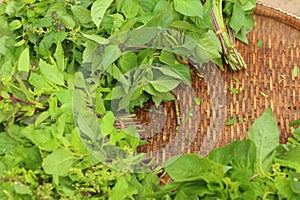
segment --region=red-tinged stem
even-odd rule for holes
[[[25,101],[21,99],[17,98],[13,96],[11,96],[10,99],[12,102],[19,103],[26,105],[30,105],[35,106],[36,104],[37,103]],[[50,107],[48,106],[50,105],[46,104],[42,106],[46,109]],[[3,96],[0,95],[0,100],[4,99]]]

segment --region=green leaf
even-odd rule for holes
[[[15,147],[20,143],[11,137],[6,133],[0,133],[0,155],[8,152],[15,149]]]
[[[30,54],[29,50],[30,51],[28,47],[24,49],[20,55],[18,62],[18,70],[21,71],[28,72],[30,68]]]
[[[240,31],[244,25],[246,20],[245,15],[243,9],[240,5],[241,4],[235,3],[234,3],[233,7],[232,16],[230,20],[230,26],[236,33]]]
[[[64,13],[60,15],[59,16],[59,17],[61,21],[66,27],[66,28],[71,29],[75,28],[76,23],[75,23],[74,19],[70,16]]]
[[[49,114],[46,110],[45,112],[43,112],[40,114],[38,116],[35,121],[35,123],[34,123],[36,127],[38,126],[48,118],[49,118]]]
[[[49,81],[55,84],[59,85],[64,86],[64,78],[63,74],[59,71],[57,66],[54,64],[50,64],[41,59],[40,58],[39,64],[42,75]]]
[[[172,90],[178,86],[180,82],[179,80],[169,79],[165,79],[163,80],[157,80],[149,81],[149,82],[155,89],[156,90],[159,92],[168,92]]]
[[[34,72],[33,71],[30,75],[29,79],[29,83],[33,86],[36,88],[34,89],[43,89],[50,88],[52,87],[48,84],[46,79],[42,76]]]
[[[40,150],[37,146],[27,147],[21,146],[16,147],[16,148],[18,155],[22,156],[23,159],[25,164],[24,167],[27,169],[36,170],[39,168],[40,168],[42,160],[40,152]]]
[[[22,27],[22,22],[19,20],[13,20],[9,25],[9,29],[13,31],[14,30],[18,29]]]
[[[298,66],[295,66],[293,69],[293,76],[294,78],[298,77],[298,70],[299,70]]]
[[[192,99],[194,100],[194,102],[199,106],[201,103],[201,99],[196,97]]]
[[[278,194],[282,197],[286,198],[287,199],[298,199],[300,198],[299,189],[298,190],[296,189],[299,183],[296,177],[296,180],[292,180],[295,178],[295,175],[299,177],[299,174],[291,172],[290,173],[292,174],[287,174],[286,176],[288,177],[276,177],[275,184],[277,191],[278,189]],[[296,185],[296,188],[295,187]],[[295,191],[297,192],[294,192]]]
[[[80,33],[86,38],[97,43],[98,44],[108,44],[109,42],[109,40],[98,35],[94,35],[86,34],[82,32]]]
[[[46,173],[55,176],[59,176],[66,175],[69,171],[72,166],[76,163],[78,159],[75,157],[73,155],[69,150],[64,149],[60,148],[48,155],[43,161],[42,166]]]
[[[29,186],[22,184],[24,183],[19,182],[15,181],[17,182],[14,182],[14,189],[17,194],[25,195],[29,195],[32,196],[32,192]]]
[[[125,176],[120,176],[117,181],[115,185],[111,191],[111,196],[110,194],[109,200],[122,199],[134,199],[133,195],[138,193],[138,189],[131,184],[127,181],[127,177]]]
[[[104,137],[110,134],[112,134],[112,133],[115,128],[114,129],[114,124],[115,118],[113,112],[109,111],[110,112],[107,112],[103,118],[102,118],[100,126],[101,132],[104,136]]]
[[[124,14],[126,17],[127,18],[132,18],[137,16],[140,8],[140,2],[137,0],[127,0],[123,1],[122,7],[121,9]]]
[[[264,46],[263,45],[263,40],[258,40],[257,46],[260,47]]]
[[[64,50],[63,50],[61,42],[57,41],[59,42],[56,42],[56,49],[54,53],[54,57],[56,61],[56,64],[59,70],[60,72],[61,70],[61,72],[65,70],[64,55]]]
[[[237,119],[234,115],[234,117],[227,121],[226,124],[227,126],[231,126],[232,125],[236,122]]]
[[[249,133],[248,134],[249,139],[253,141],[255,145],[257,150],[256,154],[256,168],[257,172],[261,175],[266,176],[266,174],[270,168],[273,161],[273,153],[276,148],[279,144],[279,133],[276,121],[273,113],[271,109],[269,109],[263,113],[254,123],[250,129]]]
[[[169,26],[182,30],[186,30],[193,31],[197,32],[198,30],[199,29],[195,26],[186,21],[178,20],[176,21],[172,21],[171,25]]]
[[[202,18],[203,18],[203,8],[202,4],[200,0],[174,0],[174,9],[178,12],[184,15],[189,16],[196,16]]]
[[[84,26],[89,27],[89,24],[92,23],[91,12],[91,11],[87,9],[80,5],[72,5],[71,8],[71,10],[75,18],[76,19]]]
[[[125,54],[120,57],[119,62],[118,62],[123,73],[125,73],[129,71],[134,68],[138,67],[137,58],[136,54],[133,53],[133,52],[129,52]]]
[[[298,144],[297,146],[291,145],[279,145],[275,152],[275,160],[277,164],[278,162],[281,166],[285,166],[292,169],[296,170],[296,172],[300,173],[300,161],[298,157],[294,155],[300,155],[300,147]]]
[[[97,27],[98,28],[99,28],[105,13],[108,8],[113,1],[114,0],[97,0],[92,4],[91,11],[92,20]]]
[[[175,58],[174,54],[168,51],[164,50],[162,50],[159,57],[159,60],[163,63],[167,65],[171,66],[175,64]]]
[[[288,174],[290,175],[291,187],[291,188],[294,193],[299,195],[300,197],[300,173],[296,173],[292,171]]]
[[[198,155],[194,154],[185,154],[187,155],[182,155],[178,157],[174,157],[168,160],[167,162],[163,163],[163,166],[168,174],[177,182],[192,181],[200,180],[211,181],[218,181],[222,180],[223,176],[224,176],[225,170],[224,166],[214,162],[206,158],[200,158]]]
[[[230,91],[234,94],[238,94],[239,92],[239,90],[235,88],[229,88]]]
[[[256,156],[256,148],[254,144],[251,140],[243,140],[241,141],[235,141],[231,143],[227,146],[217,148],[211,151],[208,158],[215,162],[225,165],[226,165],[231,167],[230,171],[232,177],[238,180],[247,179],[245,180],[250,180],[254,173],[255,168]]]
[[[300,125],[300,118],[290,123],[290,125],[291,127]]]
[[[171,68],[177,72],[177,73],[185,83],[189,86],[191,86],[191,77],[189,68],[185,65],[181,64],[174,64],[176,65],[172,65]]]
[[[55,138],[53,136],[50,130],[51,129],[36,129],[32,124],[28,126],[21,131],[22,135],[28,139],[42,150],[49,151],[53,151],[57,149],[59,145]]]

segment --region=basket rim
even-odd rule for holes
[[[277,7],[264,3],[260,1],[257,1],[256,6],[254,10],[254,14],[271,18],[288,25],[299,30],[300,30],[300,16],[293,14],[287,11]]]

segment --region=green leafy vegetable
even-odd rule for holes
[[[140,132],[131,126],[136,116],[123,113],[143,104],[151,99],[158,106],[162,102],[176,100],[170,91],[182,83],[191,86],[190,63],[196,54],[201,58],[197,63],[213,61],[221,66],[221,55],[224,41],[229,44],[227,62],[242,67],[243,62],[237,57],[232,57],[233,38],[233,34],[246,43],[246,35],[254,26],[252,11],[255,5],[255,0],[207,1],[204,5],[199,1],[131,0],[105,1],[100,0],[68,1],[28,1],[4,1],[0,6],[0,20],[1,24],[0,37],[0,116],[0,196],[4,199],[141,199],[145,198],[164,199],[299,199],[300,163],[295,155],[299,154],[300,139],[299,122],[291,123],[293,138],[289,138],[288,144],[279,144],[279,135],[274,117],[270,110],[263,114],[253,125],[249,133],[249,140],[236,141],[227,146],[213,150],[207,158],[192,154],[175,157],[163,164],[165,172],[173,179],[164,185],[158,176],[163,169],[152,170],[154,172],[129,173],[148,164],[143,154],[136,154],[139,146],[146,143],[140,136]],[[127,38],[123,33],[129,30],[138,30],[142,27],[160,27],[176,29],[183,35],[170,31],[157,36],[150,28],[147,32],[140,32],[144,37]],[[145,44],[154,40],[158,43],[164,41],[168,45],[157,48],[146,49],[141,46],[135,46],[125,50],[121,44]],[[221,33],[223,40],[214,34],[226,26],[233,30]],[[187,122],[193,114],[193,108],[185,112]],[[236,116],[228,121],[226,125],[235,124]],[[102,47],[107,47],[106,54],[96,57],[102,53]],[[202,101],[195,97],[194,101],[198,106]],[[113,110],[125,115],[115,115]],[[118,170],[113,167],[118,165],[123,167]],[[221,20],[216,24],[214,16]],[[176,123],[180,123],[179,115]]]
[[[251,128],[250,127],[249,134],[249,139],[253,141],[257,149],[256,162],[256,168],[257,172],[261,175],[266,176],[274,158],[272,154],[273,154],[275,148],[278,146],[279,142],[279,132],[277,126],[277,124],[272,111],[271,109],[268,109],[260,118],[256,120]]]

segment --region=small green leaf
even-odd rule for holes
[[[298,66],[295,66],[293,69],[293,76],[295,79],[298,75],[298,70],[299,70]]]
[[[230,91],[234,94],[238,94],[239,92],[239,90],[235,88],[229,88]]]
[[[21,54],[18,61],[18,69],[19,71],[23,71],[28,72],[30,68],[30,54],[29,50],[30,51],[28,47],[24,49]]]
[[[200,0],[174,0],[174,9],[178,12],[184,15],[189,16],[196,16],[202,18],[203,18],[203,6]]]
[[[263,45],[263,40],[258,40],[257,46],[260,47],[264,46]]]
[[[91,11],[92,20],[97,27],[98,28],[99,28],[105,13],[108,8],[113,1],[114,0],[97,0],[92,4]]]
[[[202,104],[201,103],[201,99],[196,97],[197,98],[193,98],[194,102],[198,105]]]
[[[231,126],[232,125],[236,122],[237,119],[234,115],[234,117],[227,121],[226,124],[227,126]]]
[[[13,20],[9,25],[9,29],[13,31],[14,30],[18,29],[22,27],[22,24],[20,20]]]

